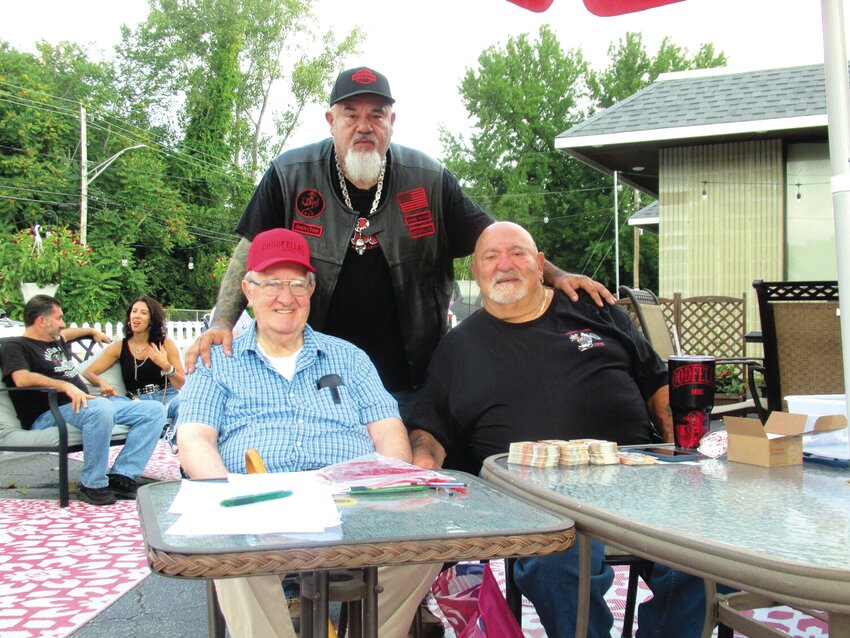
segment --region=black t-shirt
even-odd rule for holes
[[[365,351],[375,365],[387,391],[395,391],[410,387],[410,372],[403,340],[400,321],[389,266],[381,251],[380,244],[367,245],[363,254],[358,254],[352,244],[346,254],[333,294],[323,332],[347,340]],[[345,180],[353,208],[366,218],[371,209],[377,188],[362,190]]]
[[[11,374],[22,369],[52,378],[72,383],[85,392],[89,392],[87,386],[78,373],[76,366],[65,341],[60,337],[56,342],[46,342],[24,337],[15,337],[5,341],[0,349],[0,363],[3,373],[3,381],[9,387],[16,387]],[[13,405],[24,429],[29,429],[37,417],[49,409],[48,395],[40,391],[10,393]],[[60,405],[71,402],[66,394],[58,392],[58,401]]]
[[[437,348],[408,426],[430,431],[449,453],[445,466],[477,473],[485,457],[508,451],[511,441],[551,439],[597,438],[628,444],[651,443],[654,431],[646,401],[667,382],[666,367],[624,312],[615,307],[598,308],[584,292],[576,304],[557,291],[549,308],[538,320],[517,324],[500,321],[482,310],[478,311],[445,336]]]

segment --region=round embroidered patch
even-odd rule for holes
[[[295,206],[296,211],[304,217],[311,218],[319,216],[325,210],[325,200],[322,194],[315,189],[307,189],[298,194],[296,199]]]

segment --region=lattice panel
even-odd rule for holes
[[[744,356],[745,312],[743,298],[715,297],[697,297],[680,300],[679,322],[683,348],[690,353],[710,354],[716,357],[733,357]]]

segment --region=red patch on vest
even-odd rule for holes
[[[310,188],[303,191],[296,196],[295,206],[295,210],[301,215],[308,218],[313,218],[318,216],[325,210],[325,200],[322,194],[316,189]]]
[[[430,210],[422,212],[410,214],[403,217],[409,233],[412,238],[416,239],[428,236],[434,235],[436,231],[431,214]]]
[[[397,194],[397,199],[402,212],[407,213],[428,208],[428,200],[424,187],[420,187],[415,189]]]
[[[318,225],[305,223],[295,220],[292,225],[292,230],[310,237],[320,238],[323,234],[324,227]]]

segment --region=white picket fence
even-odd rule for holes
[[[203,321],[167,321],[166,326],[167,334],[175,343],[180,353],[182,361],[184,358],[185,352],[195,341],[204,329]],[[124,338],[124,328],[121,322],[112,323],[108,322],[103,324],[96,322],[92,324],[85,322],[80,326],[76,322],[72,322],[68,327],[93,327],[108,335],[113,340],[119,340]]]

